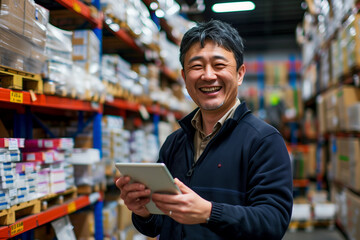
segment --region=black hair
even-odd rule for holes
[[[199,23],[194,27],[188,30],[184,35],[181,42],[180,49],[180,61],[183,68],[184,68],[184,61],[185,55],[192,45],[200,41],[201,47],[205,47],[205,41],[210,40],[229,51],[233,52],[237,66],[237,70],[243,63],[243,57],[244,47],[243,40],[240,36],[237,30],[227,23],[217,20],[211,20],[204,23]]]

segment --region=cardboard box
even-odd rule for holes
[[[95,229],[95,224],[94,215],[93,211],[89,210],[90,211],[83,211],[74,213],[70,215],[70,220],[72,224],[74,227],[74,231],[77,239],[90,239],[94,237]]]
[[[346,222],[346,226],[344,223],[343,225],[350,240],[351,239],[360,239],[360,227],[359,229],[360,221],[360,196],[356,194],[355,194],[350,191],[346,189],[345,191],[346,197],[346,204],[347,209],[346,214],[347,212]]]
[[[33,29],[35,14],[35,2],[30,0],[25,0],[25,12],[23,18],[23,35],[29,39],[32,39]]]
[[[24,24],[25,4],[26,0],[0,0],[0,23],[2,24],[12,31],[22,35],[23,34]]]
[[[341,86],[338,91],[337,93],[338,103],[337,108],[338,106],[339,122],[339,126],[341,130],[348,130],[349,128],[349,118],[348,113],[347,111],[348,107],[353,105],[360,101],[360,89],[353,86]]]
[[[117,228],[122,231],[131,226],[132,226],[132,213],[123,202],[123,200],[119,200],[118,203],[118,224]]]

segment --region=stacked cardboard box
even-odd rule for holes
[[[49,11],[37,4],[32,0],[19,0],[15,1],[3,0],[0,3],[0,30],[2,38],[0,42],[0,52],[2,56],[0,59],[0,64],[18,69],[36,73],[40,73],[43,65],[46,59],[44,52],[47,28],[46,27],[49,20]]]

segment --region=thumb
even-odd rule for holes
[[[183,192],[183,194],[192,192],[192,190],[183,183],[177,178],[174,179],[176,185],[178,186],[181,192],[182,194]]]

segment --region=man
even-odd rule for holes
[[[204,239],[208,240],[221,239],[282,239],[289,223],[292,209],[292,178],[289,156],[282,137],[276,129],[253,116],[244,104],[237,99],[238,88],[242,83],[245,72],[243,61],[243,42],[237,31],[228,24],[213,20],[190,29],[183,37],[180,49],[180,60],[183,68],[182,74],[188,91],[198,108],[178,122],[181,128],[170,135],[162,146],[159,156],[159,162],[164,162],[173,176],[182,193],[178,195],[155,194],[151,196],[157,207],[167,215],[151,215],[144,206],[149,202],[150,190],[140,183],[130,184],[130,177],[120,177],[116,184],[121,191],[121,197],[127,206],[133,213],[133,224],[141,233],[152,237],[160,235],[160,239],[172,240],[181,239]]]

